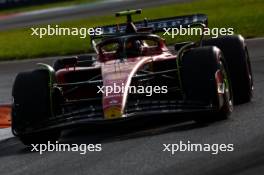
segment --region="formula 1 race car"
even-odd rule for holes
[[[248,102],[252,99],[253,82],[250,61],[246,44],[242,36],[227,36],[205,39],[202,35],[200,41],[176,43],[173,49],[169,50],[164,41],[157,33],[162,32],[164,28],[176,28],[180,26],[199,26],[203,28],[207,26],[207,16],[202,14],[191,15],[133,22],[132,14],[141,14],[141,10],[131,10],[123,12],[116,13],[116,17],[127,16],[127,22],[123,24],[102,26],[102,36],[91,36],[91,43],[95,51],[95,56],[72,57],[58,60],[54,63],[53,67],[45,64],[39,64],[40,68],[32,71],[19,73],[16,78],[13,86],[12,125],[13,134],[21,139],[24,144],[38,143],[57,140],[60,136],[62,129],[81,124],[115,121],[120,121],[130,118],[137,117],[173,114],[176,118],[178,114],[194,112],[210,114],[194,119],[198,121],[210,121],[228,118],[233,109],[233,105]]]

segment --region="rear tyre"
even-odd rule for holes
[[[240,36],[227,36],[219,38],[206,40],[202,42],[204,45],[217,46],[223,53],[226,60],[227,64],[230,74],[232,84],[232,88],[234,97],[234,102],[235,104],[239,104],[248,102],[252,99],[253,93],[253,78],[250,61],[248,51],[243,37],[239,35]]]
[[[202,102],[209,105],[212,104],[218,108],[212,113],[208,114],[204,114],[196,119],[197,121],[208,122],[225,119],[229,116],[233,109],[233,99],[231,86],[230,79],[228,75],[228,71],[226,66],[225,61],[220,50],[216,47],[204,47],[192,49],[186,52],[185,53],[182,58],[182,70],[181,72],[183,87],[187,100]],[[222,76],[222,80],[224,85],[224,93],[221,95],[219,95],[218,90],[218,84],[216,80],[216,72],[220,70],[220,75]]]
[[[31,143],[43,143],[49,140],[59,139],[60,131],[53,132],[49,132],[49,131],[36,134],[32,135],[24,135],[28,128],[33,128],[37,126],[35,125],[43,121],[49,119],[52,115],[51,98],[49,85],[50,81],[48,70],[40,70],[36,70],[31,72],[27,72],[19,73],[16,78],[13,86],[12,95],[14,100],[12,110],[12,130],[14,135],[18,136],[23,143],[27,145]]]

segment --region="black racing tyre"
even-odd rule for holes
[[[187,100],[196,101],[202,101],[208,104],[213,104],[219,108],[212,113],[201,116],[203,117],[195,118],[199,121],[214,121],[218,120],[225,119],[229,116],[233,109],[233,99],[230,81],[228,74],[227,66],[225,65],[225,61],[220,50],[216,47],[206,46],[208,47],[195,48],[185,52],[182,58],[181,67],[182,67],[181,71],[182,83],[184,92]],[[216,82],[215,75],[218,70],[221,70],[227,80],[225,88],[226,89],[222,99],[224,101],[219,100],[218,89]]]
[[[203,41],[203,45],[217,46],[223,53],[227,63],[230,74],[232,84],[234,99],[234,103],[237,104],[245,103],[250,101],[252,97],[253,91],[253,78],[250,61],[248,51],[243,37],[239,35],[240,36],[226,36],[222,37]]]
[[[38,135],[31,136],[23,136],[28,127],[30,128],[34,128],[35,124],[45,120],[52,116],[50,94],[50,90],[49,86],[50,80],[48,71],[40,69],[31,72],[27,72],[19,73],[16,78],[13,86],[12,93],[13,98],[12,117],[12,129],[13,133],[19,137],[23,143],[28,143],[32,142],[32,143],[41,141],[41,139],[46,141],[47,137],[43,137],[43,135],[50,135],[52,138],[56,135],[60,135],[58,134],[51,135],[45,132]],[[38,140],[35,139],[38,138]]]

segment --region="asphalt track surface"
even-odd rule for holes
[[[149,120],[140,120],[113,125],[90,127],[85,127],[64,132],[61,141],[63,143],[101,143],[103,150],[100,152],[89,152],[85,155],[81,155],[77,152],[47,152],[41,155],[37,152],[32,152],[23,146],[17,138],[10,138],[0,142],[0,175],[6,175],[25,174],[29,175],[70,174],[115,175],[119,174],[130,175],[173,175],[177,174],[200,175],[220,175],[224,174],[233,175],[258,175],[263,174],[264,170],[263,161],[264,163],[264,97],[264,39],[255,39],[253,40],[247,40],[251,58],[254,76],[255,90],[255,94],[251,103],[236,106],[233,113],[228,120],[216,122],[211,124],[202,126],[190,121],[185,120],[185,116],[179,117],[167,118],[164,116]],[[179,141],[196,143],[221,144],[234,144],[234,152],[221,152],[217,155],[213,155],[209,152],[177,152],[174,156],[167,152],[163,152],[163,144],[174,143],[179,143]],[[10,99],[10,93],[13,80],[16,73],[24,70],[33,68],[36,62],[44,61],[41,59],[36,61],[10,62],[0,63],[0,95],[7,103]],[[52,59],[47,59],[46,62],[52,62]]]
[[[44,10],[22,13],[15,14],[4,16],[0,16],[0,30],[5,30],[23,27],[35,26],[41,24],[50,24],[59,22],[64,21],[69,21],[74,19],[83,18],[87,18],[95,16],[106,15],[111,15],[115,12],[124,10],[129,9],[134,9],[150,7],[173,3],[180,3],[194,1],[192,0],[104,0],[98,2],[87,4],[74,6],[63,8],[54,8],[50,10]]]

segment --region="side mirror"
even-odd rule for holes
[[[11,127],[11,105],[0,105],[0,129]]]

